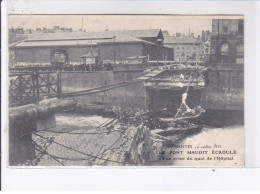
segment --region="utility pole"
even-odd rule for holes
[[[114,42],[114,66],[116,63],[116,58],[115,53],[116,55],[115,50],[115,40],[116,36],[115,35],[113,36]]]
[[[124,32],[125,30],[125,16],[124,18]]]
[[[82,32],[83,30],[83,23],[84,19],[82,17]]]

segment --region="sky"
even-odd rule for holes
[[[87,31],[103,31],[107,29],[111,31],[118,30],[127,30],[150,29],[158,29],[166,30],[172,35],[177,32],[188,34],[190,28],[190,32],[193,32],[196,36],[201,34],[202,30],[211,30],[211,25],[212,19],[242,19],[242,16],[219,16],[185,15],[9,15],[9,28],[23,27],[25,29],[31,29],[47,27],[48,28],[52,28],[53,26],[57,26],[69,28],[73,28],[75,30],[79,30],[82,26],[82,20],[83,22],[83,28]]]

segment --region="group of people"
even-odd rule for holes
[[[77,65],[73,65],[67,64],[62,66],[62,70],[69,71],[112,71],[113,69],[113,65],[110,63],[106,64],[89,64],[83,65],[85,64]]]
[[[25,65],[21,65],[14,67],[10,68],[10,71],[32,71],[55,71],[59,70],[64,71],[112,71],[113,69],[113,65],[110,63],[106,64],[89,64],[83,65],[85,64],[77,65],[67,64],[56,66],[58,65],[43,65],[39,66]]]

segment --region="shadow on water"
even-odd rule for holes
[[[206,110],[204,114],[202,114],[202,116],[200,120],[201,124],[207,125],[213,127],[234,126],[232,125],[244,125],[244,111],[242,110]]]

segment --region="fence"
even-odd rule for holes
[[[41,100],[54,97],[60,97],[61,95],[61,73],[59,72],[44,72],[32,71],[34,72],[18,73],[13,73],[9,74],[9,105],[10,107],[23,105],[33,103],[37,104]]]

